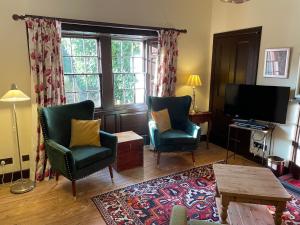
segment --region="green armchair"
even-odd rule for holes
[[[45,141],[45,147],[51,166],[56,172],[56,177],[57,181],[60,173],[61,174],[72,182],[72,186],[73,196],[76,197],[76,181],[108,166],[109,168],[111,179],[113,179],[112,164],[115,160],[117,143],[117,137],[111,134],[101,131],[100,132],[101,147],[87,146],[82,146],[69,148],[71,133],[71,119],[89,120],[93,119],[94,109],[94,103],[88,100],[79,103],[57,106],[45,108],[41,108],[39,112],[40,120]]]
[[[157,157],[157,165],[159,165],[160,157],[160,152],[187,151],[192,153],[192,157],[193,163],[195,163],[194,152],[197,148],[200,141],[201,129],[200,127],[190,121],[189,120],[188,115],[191,103],[191,96],[173,97],[154,97],[150,96],[147,103],[149,112],[154,111],[158,111],[167,108],[169,113],[172,129],[161,133],[158,130],[155,123],[150,114],[148,124],[149,128],[150,142],[154,149],[154,150],[158,152]]]

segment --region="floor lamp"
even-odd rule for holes
[[[19,158],[19,163],[21,178],[12,185],[10,190],[12,193],[19,194],[24,193],[30,191],[34,188],[35,184],[34,182],[29,179],[25,179],[24,180],[22,170],[23,172],[22,165],[22,159],[20,149],[19,137],[18,128],[17,116],[16,112],[16,108],[15,104],[18,102],[27,101],[31,99],[26,95],[20,90],[19,90],[15,84],[11,84],[11,88],[0,100],[0,101],[12,103],[13,107],[13,114],[16,131],[17,146]]]
[[[196,97],[195,93],[195,89],[197,86],[201,86],[202,84],[202,82],[199,75],[191,74],[193,75],[189,75],[187,82],[187,85],[192,87],[193,89],[192,107],[191,114],[193,114],[197,113],[198,109],[196,105],[195,106]]]

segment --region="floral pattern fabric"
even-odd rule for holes
[[[175,96],[176,75],[177,63],[178,50],[177,43],[177,39],[180,33],[180,32],[173,30],[162,30],[159,32],[158,43],[158,65],[157,78],[154,82],[154,86],[152,95],[162,97],[171,96]]]
[[[36,102],[38,107],[45,107],[64,104],[66,100],[64,92],[64,81],[62,64],[61,59],[61,23],[58,21],[49,19],[31,18],[26,18],[26,25],[28,36],[28,43],[30,60],[31,76],[33,77],[34,85],[34,89],[36,96]],[[37,131],[38,137],[36,163],[36,180],[40,181],[50,176],[50,166],[46,154],[40,125],[39,122]]]

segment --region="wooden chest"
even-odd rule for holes
[[[129,131],[127,132],[115,133],[115,134],[118,138],[118,143],[116,157],[115,163],[113,165],[116,171],[120,171],[129,169],[140,166],[143,166],[143,150],[144,142],[143,138],[134,132],[133,131]]]

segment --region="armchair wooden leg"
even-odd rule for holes
[[[74,180],[72,180],[72,190],[73,196],[76,200],[76,181]]]
[[[56,182],[58,182],[60,173],[58,172],[60,171],[56,171]]]
[[[109,168],[110,176],[113,183],[113,170],[111,165],[109,165]]]
[[[160,161],[160,153],[161,155],[160,151],[157,151],[157,167],[159,167]]]
[[[194,151],[191,152],[192,156],[193,166],[195,166],[195,158]]]

